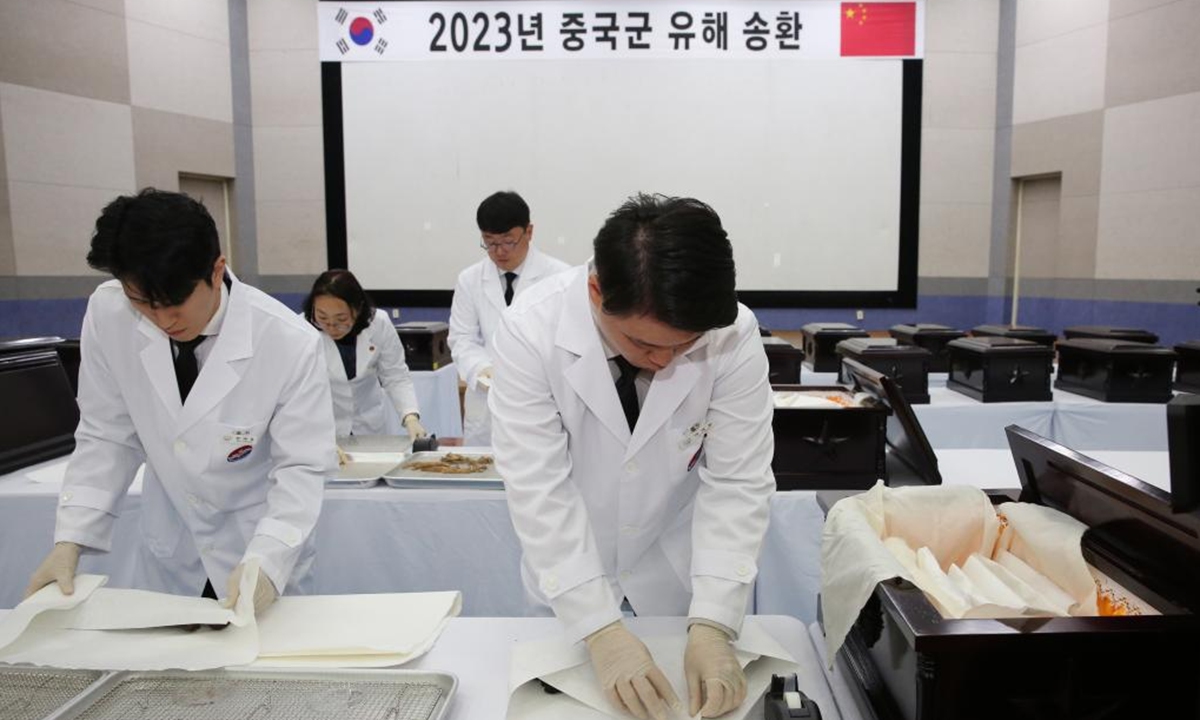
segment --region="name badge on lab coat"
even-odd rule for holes
[[[712,428],[712,422],[706,423],[696,422],[687,429],[684,433],[679,446],[681,450],[686,449],[692,445],[698,443],[695,453],[691,457],[688,463],[686,471],[690,472],[698,462],[702,454],[704,441],[708,433]]]
[[[223,436],[222,440],[226,446],[232,448],[226,456],[226,461],[230,463],[237,462],[246,458],[251,454],[257,441],[257,437],[252,434],[247,430],[236,430]]]

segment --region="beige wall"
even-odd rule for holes
[[[923,87],[919,275],[923,277],[988,277],[988,268],[995,133],[997,51],[999,2],[959,2],[955,0],[930,0],[926,6],[926,52]]]
[[[924,84],[922,111],[922,156],[920,162],[920,256],[917,274],[923,277],[987,277],[991,225],[991,176],[996,134],[996,46],[1000,4],[996,1],[961,2],[953,0],[931,0],[926,4]]]
[[[228,9],[226,0],[45,0],[24,2],[0,2],[0,218],[0,273],[25,277],[78,278],[81,291],[95,280],[84,259],[95,218],[111,198],[148,185],[177,190],[180,172],[229,177],[234,176]],[[29,28],[54,28],[53,43]]]
[[[248,6],[249,55],[254,126],[253,133],[259,272],[272,275],[315,275],[326,269],[326,243],[320,69],[317,46],[316,3],[293,0],[254,0]]]
[[[1057,238],[1040,240],[1055,245],[1054,277],[1102,280],[1196,281],[1200,264],[1200,43],[1200,0],[1058,0],[1018,0],[1012,176],[1022,177],[1062,173]],[[1032,251],[1049,258],[1050,248]]]

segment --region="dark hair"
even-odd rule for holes
[[[477,224],[481,232],[496,234],[506,233],[515,227],[526,228],[530,223],[530,211],[528,205],[515,191],[501,191],[493,194],[482,201],[477,210]]]
[[[158,306],[175,306],[185,302],[201,279],[210,285],[214,266],[221,253],[216,226],[211,216],[201,203],[183,194],[147,188],[135,195],[118,197],[105,207],[96,222],[87,259],[90,267],[112,274],[115,278],[133,285],[146,300]]]
[[[639,194],[628,200],[609,216],[593,242],[593,262],[601,290],[603,311],[616,316],[648,315],[676,329],[699,332],[732,324],[738,313],[732,247],[715,210],[696,199]]]
[[[306,319],[312,324],[314,319],[314,301],[319,296],[332,296],[345,301],[355,315],[355,322],[346,337],[355,337],[371,324],[376,308],[356,278],[348,269],[331,269],[321,274],[314,283],[311,291],[304,301],[303,310]]]

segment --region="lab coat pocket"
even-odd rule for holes
[[[691,473],[702,459],[705,441],[712,425],[701,419],[690,423],[683,423],[672,425],[670,429],[671,436],[674,440],[672,473],[679,472],[683,474]]]
[[[267,429],[268,420],[249,423],[240,423],[218,422],[213,424],[212,448],[209,463],[209,470],[219,473],[235,471],[241,468],[257,464],[265,448],[264,435]]]

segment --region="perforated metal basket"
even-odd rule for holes
[[[42,720],[52,715],[78,698],[105,675],[100,672],[17,667],[0,667],[0,720]]]
[[[441,720],[458,683],[451,674],[403,670],[346,670],[290,671],[235,669],[222,671],[191,672],[119,673],[99,684],[81,703],[54,720]]]

